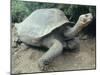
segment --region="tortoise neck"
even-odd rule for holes
[[[76,35],[82,30],[82,26],[80,22],[78,20],[77,22],[73,28],[72,29],[72,33]]]
[[[78,20],[76,24],[75,23],[74,27],[70,28],[69,31],[65,31],[64,35],[71,38],[71,37],[75,37],[77,34],[78,36],[78,34],[82,29],[82,27],[80,26],[82,26],[79,20]]]

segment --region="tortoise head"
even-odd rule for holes
[[[83,28],[87,26],[88,26],[88,24],[92,21],[93,17],[91,13],[87,13],[89,14],[84,14],[79,17],[78,24],[79,22],[82,28]]]

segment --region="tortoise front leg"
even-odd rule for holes
[[[48,65],[53,59],[54,58],[60,54],[61,54],[61,53],[63,49],[62,43],[58,40],[54,40],[51,42],[49,42],[49,46],[51,43],[51,47],[49,49],[38,61],[39,68],[43,71],[46,71],[48,67],[47,68]]]
[[[80,42],[79,37],[74,37],[74,38],[68,41],[66,41],[66,45],[65,49],[69,50],[70,51],[76,52],[80,50]]]

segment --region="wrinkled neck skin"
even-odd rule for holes
[[[74,36],[78,35],[78,33],[83,29],[82,25],[83,27],[82,22],[81,24],[78,20],[77,23],[73,26],[75,27],[70,28],[67,32],[66,30],[64,34],[66,37],[72,38],[70,37],[76,37]]]

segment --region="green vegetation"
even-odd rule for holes
[[[11,18],[13,23],[17,22],[21,22],[22,21],[29,15],[34,11],[37,9],[46,8],[58,8],[62,10],[63,12],[64,10],[65,15],[70,19],[68,20],[75,22],[75,24],[77,20],[80,15],[86,13],[92,13],[94,17],[94,20],[92,24],[88,27],[87,28],[85,31],[87,33],[88,33],[87,29],[90,31],[94,31],[92,32],[88,32],[91,33],[94,35],[95,35],[96,25],[95,21],[96,23],[96,7],[94,6],[78,5],[64,4],[49,3],[35,2],[29,2],[16,0],[12,0],[11,5],[11,16],[12,14]]]

